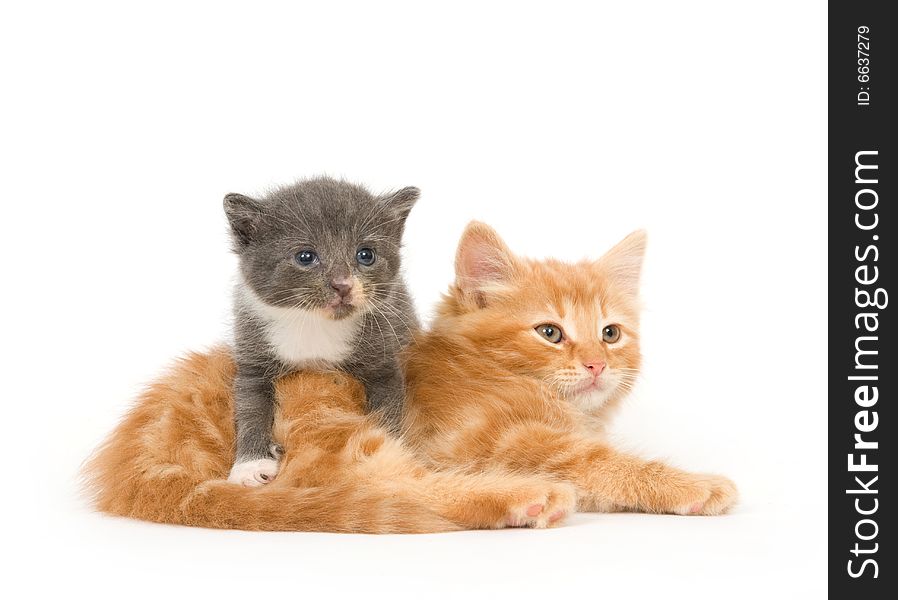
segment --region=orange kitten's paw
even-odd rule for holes
[[[576,491],[574,487],[568,484],[554,483],[546,486],[539,490],[535,490],[532,494],[526,495],[512,506],[504,521],[498,527],[521,527],[544,528],[554,526],[561,523],[569,514],[575,511],[577,502]]]
[[[274,480],[278,472],[279,467],[279,463],[272,459],[265,458],[238,463],[236,463],[232,468],[227,480],[232,483],[236,483],[248,487],[257,487],[269,483]]]
[[[283,456],[284,452],[284,447],[277,443],[272,443],[269,447],[269,451],[276,461],[280,461]]]
[[[695,497],[688,502],[680,506],[676,513],[686,515],[718,515],[724,513],[735,504],[738,499],[738,492],[734,483],[726,477],[711,475],[695,475]]]

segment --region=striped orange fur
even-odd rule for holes
[[[230,349],[222,348],[189,356],[151,386],[86,466],[85,476],[96,507],[106,513],[158,522],[218,528],[383,533],[441,532],[462,529],[552,525],[575,507],[575,494],[571,485],[536,477],[517,476],[488,469],[474,474],[429,469],[397,440],[389,437],[373,418],[363,415],[363,390],[356,381],[341,373],[299,373],[278,382],[279,411],[275,423],[275,438],[286,450],[281,471],[273,482],[260,488],[247,488],[225,481],[234,455],[232,382],[235,368]]]
[[[646,236],[636,231],[597,261],[572,264],[551,260],[528,260],[515,256],[489,226],[472,222],[460,242],[456,264],[456,282],[440,304],[432,331],[420,336],[408,354],[408,403],[405,423],[416,451],[433,465],[472,470],[501,468],[513,473],[548,476],[575,484],[581,510],[630,510],[665,513],[714,515],[725,511],[737,500],[735,484],[721,476],[689,473],[656,461],[648,461],[616,451],[604,438],[604,427],[622,397],[626,395],[640,366],[638,284]],[[544,322],[565,330],[565,340],[556,344],[541,338],[535,329]],[[580,380],[588,381],[586,364],[603,365],[604,372],[591,389],[583,391]],[[621,335],[613,344],[603,341],[603,327],[614,325]]]

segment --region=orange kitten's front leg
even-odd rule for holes
[[[545,472],[574,483],[578,489],[581,509],[604,511],[623,509],[657,513],[716,515],[724,512],[736,502],[738,493],[733,482],[722,476],[690,473],[667,465],[658,461],[648,461],[618,452],[604,442],[579,435],[556,431],[542,424],[530,424],[517,427],[504,435],[494,457],[506,466],[517,470]]]

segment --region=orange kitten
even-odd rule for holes
[[[574,509],[576,500],[572,485],[488,470],[475,474],[430,471],[372,418],[364,416],[364,393],[360,383],[340,373],[298,373],[277,382],[278,409],[273,437],[286,451],[278,478],[264,487],[250,488],[226,481],[235,453],[232,388],[235,366],[231,350],[220,348],[204,354],[194,354],[179,362],[169,374],[155,381],[88,464],[84,472],[97,509],[107,513],[158,522],[221,528],[382,533],[428,532],[513,526],[546,527]]]
[[[434,532],[466,528],[543,527],[558,523],[579,501],[580,509],[720,514],[735,502],[736,488],[724,477],[692,474],[616,452],[601,437],[609,412],[627,392],[639,368],[637,289],[645,236],[634,233],[596,263],[568,264],[550,260],[535,262],[515,257],[488,226],[473,223],[464,234],[458,253],[456,283],[442,304],[432,332],[420,335],[408,352],[409,403],[406,442],[412,442],[416,454],[364,414],[362,386],[343,374],[298,373],[278,381],[274,439],[286,449],[280,475],[269,485],[251,489],[224,481],[234,457],[232,382],[235,368],[230,350],[224,348],[190,356],[152,385],[85,468],[97,508],[107,513],[160,522],[221,528],[365,532]]]
[[[501,468],[520,474],[549,476],[576,485],[581,510],[623,510],[684,514],[719,514],[732,506],[738,496],[734,484],[724,477],[689,473],[655,461],[648,461],[616,451],[602,437],[607,417],[630,388],[640,368],[638,287],[645,242],[644,232],[632,233],[598,261],[569,264],[553,260],[525,260],[512,254],[491,227],[474,222],[465,231],[456,256],[456,283],[441,303],[432,331],[421,335],[408,352],[408,400],[405,426],[418,454],[427,457],[432,465],[456,467],[473,471]]]

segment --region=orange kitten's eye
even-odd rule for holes
[[[541,324],[534,329],[548,341],[552,343],[559,343],[563,337],[563,332],[559,326],[551,324]]]
[[[616,325],[609,325],[604,328],[602,332],[603,341],[609,344],[615,343],[620,340],[621,334],[620,327]]]

